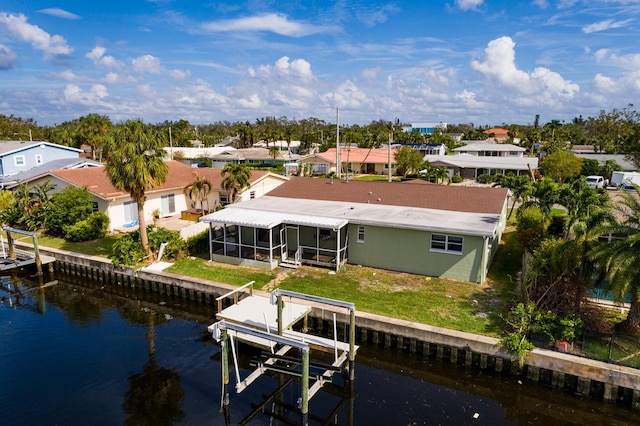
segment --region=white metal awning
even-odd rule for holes
[[[204,216],[199,219],[203,222],[255,227],[257,228],[270,229],[281,224],[290,224],[323,228],[336,229],[342,228],[348,224],[348,220],[328,217],[279,212],[267,211],[250,209],[239,207],[229,207]]]

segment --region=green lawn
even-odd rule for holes
[[[120,238],[119,234],[113,235],[109,235],[101,239],[83,242],[68,242],[61,238],[52,237],[52,236],[41,234],[38,237],[38,245],[43,246],[61,249],[84,254],[103,257],[109,257],[111,253],[111,248],[114,242]],[[15,239],[29,243],[33,242],[32,238],[27,236],[21,236]]]
[[[384,175],[358,175],[354,177],[354,180],[363,181],[388,181],[388,176]],[[400,181],[400,177],[392,177],[392,181]]]
[[[258,269],[254,269],[224,265],[217,263],[211,263],[201,258],[190,258],[179,259],[165,271],[198,278],[206,279],[211,281],[240,286],[245,284],[251,281],[255,281],[255,288],[259,289],[267,284],[275,278],[275,272],[263,271]]]

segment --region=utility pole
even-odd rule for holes
[[[341,177],[341,165],[340,150],[339,127],[339,108],[336,108],[336,176],[339,180]]]

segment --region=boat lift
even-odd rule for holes
[[[218,298],[219,310],[217,317],[221,320],[208,327],[215,340],[221,343],[223,384],[221,405],[224,412],[228,414],[229,404],[229,347],[231,347],[236,376],[236,392],[240,393],[258,378],[268,371],[272,371],[300,377],[301,390],[299,404],[302,425],[308,425],[309,414],[308,409],[309,400],[320,390],[325,383],[330,383],[333,375],[344,370],[344,365],[348,362],[348,379],[351,386],[354,379],[355,356],[358,347],[355,343],[355,304],[347,302],[278,289],[271,293],[269,298],[253,295],[252,282]],[[337,341],[336,318],[334,313],[334,338],[330,339],[292,330],[292,326],[311,312],[310,306],[287,301],[286,309],[283,297],[349,309],[349,340],[347,344]],[[267,349],[261,356],[266,359],[256,362],[257,368],[242,381],[240,377],[234,339],[241,340],[251,345]],[[334,361],[330,364],[310,361],[311,348],[327,352],[334,351]],[[235,303],[224,310],[220,310],[222,299],[233,296]],[[250,296],[239,300],[238,293],[251,286]],[[286,354],[293,349],[297,349],[301,355],[297,358]],[[277,307],[274,317],[273,306]],[[311,387],[310,380],[315,380]]]

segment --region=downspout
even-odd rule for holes
[[[481,266],[482,268],[480,272],[480,284],[484,283],[485,280],[487,276],[488,270],[487,272],[488,266],[488,250],[489,250],[488,246],[488,242],[489,240],[487,236],[483,236],[483,246]]]

